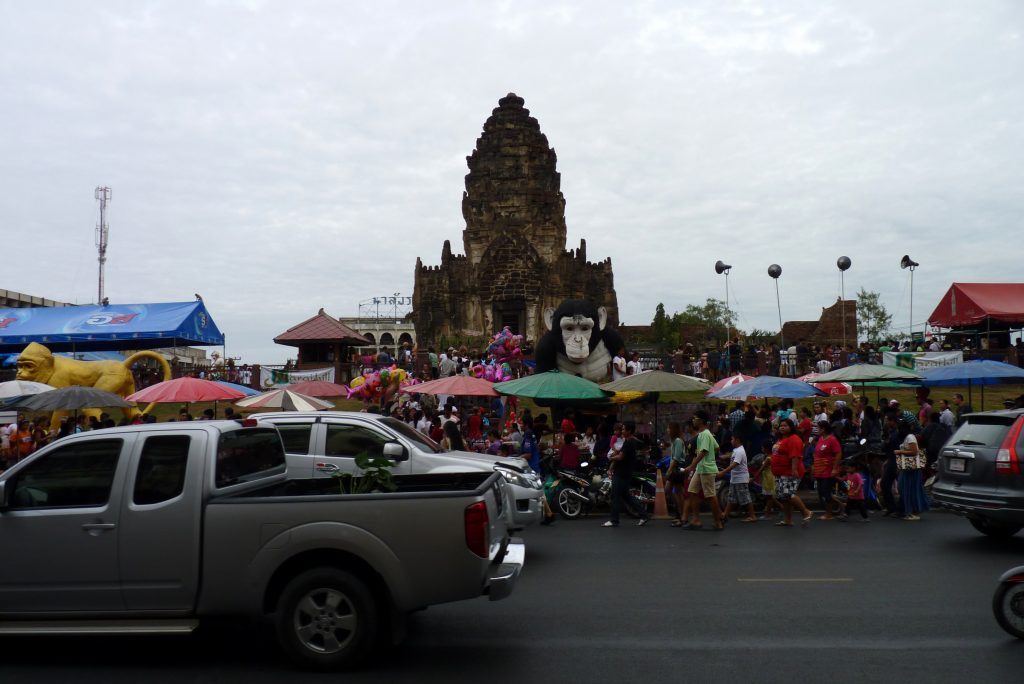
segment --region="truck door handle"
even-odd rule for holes
[[[82,529],[89,533],[92,536],[98,536],[106,531],[115,529],[116,524],[112,523],[88,523],[82,525]]]
[[[317,470],[323,472],[336,472],[340,469],[337,465],[328,463],[316,463],[314,467]]]

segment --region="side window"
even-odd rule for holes
[[[140,505],[153,504],[173,499],[181,494],[184,488],[191,438],[186,435],[151,436],[145,440],[138,466],[133,493],[133,503]]]
[[[295,454],[308,454],[312,427],[311,423],[298,424],[290,423],[288,424],[276,424],[275,426],[280,434],[284,445],[284,449],[286,453]]]
[[[364,453],[371,458],[383,456],[383,446],[387,441],[383,435],[362,427],[343,425],[327,425],[325,456],[355,457]]]
[[[16,476],[10,500],[12,508],[51,508],[96,507],[105,505],[109,499],[111,488],[123,443],[121,439],[83,441],[57,449],[28,466]]]

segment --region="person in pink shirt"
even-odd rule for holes
[[[841,509],[840,515],[840,519],[844,520],[848,518],[848,514],[851,509],[857,510],[860,514],[860,518],[861,522],[870,522],[866,507],[864,489],[864,481],[862,476],[858,471],[855,463],[847,462],[845,465],[845,473],[836,479],[846,482],[848,487],[846,507]]]
[[[824,514],[819,516],[819,520],[832,520],[835,506],[832,495],[832,490],[835,476],[839,474],[839,464],[842,454],[841,445],[833,433],[831,424],[827,421],[819,421],[818,426],[818,437],[814,444],[813,465],[813,476],[816,483],[819,499],[824,509]]]

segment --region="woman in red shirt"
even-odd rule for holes
[[[833,433],[831,425],[828,421],[819,421],[817,425],[819,434],[814,446],[813,469],[812,473],[816,483],[819,499],[824,509],[824,514],[819,516],[819,520],[832,520],[834,503],[832,496],[832,491],[834,479],[838,474],[842,454],[841,445]]]
[[[803,442],[795,432],[795,427],[792,419],[786,418],[779,422],[779,440],[773,447],[771,459],[771,470],[776,479],[776,498],[783,508],[784,519],[775,526],[792,526],[792,510],[794,503],[801,511],[803,516],[802,525],[806,527],[812,518],[812,514],[797,494],[798,485],[803,473]]]

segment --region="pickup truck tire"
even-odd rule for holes
[[[367,584],[356,575],[342,569],[330,567],[319,567],[302,572],[286,585],[279,599],[275,616],[275,626],[279,643],[292,660],[304,668],[318,670],[329,670],[353,667],[374,649],[379,631],[380,617],[378,607]]]
[[[1021,526],[1009,524],[996,523],[985,519],[977,519],[971,518],[969,520],[972,526],[978,531],[988,536],[996,538],[1008,538],[1016,534],[1021,528]]]

